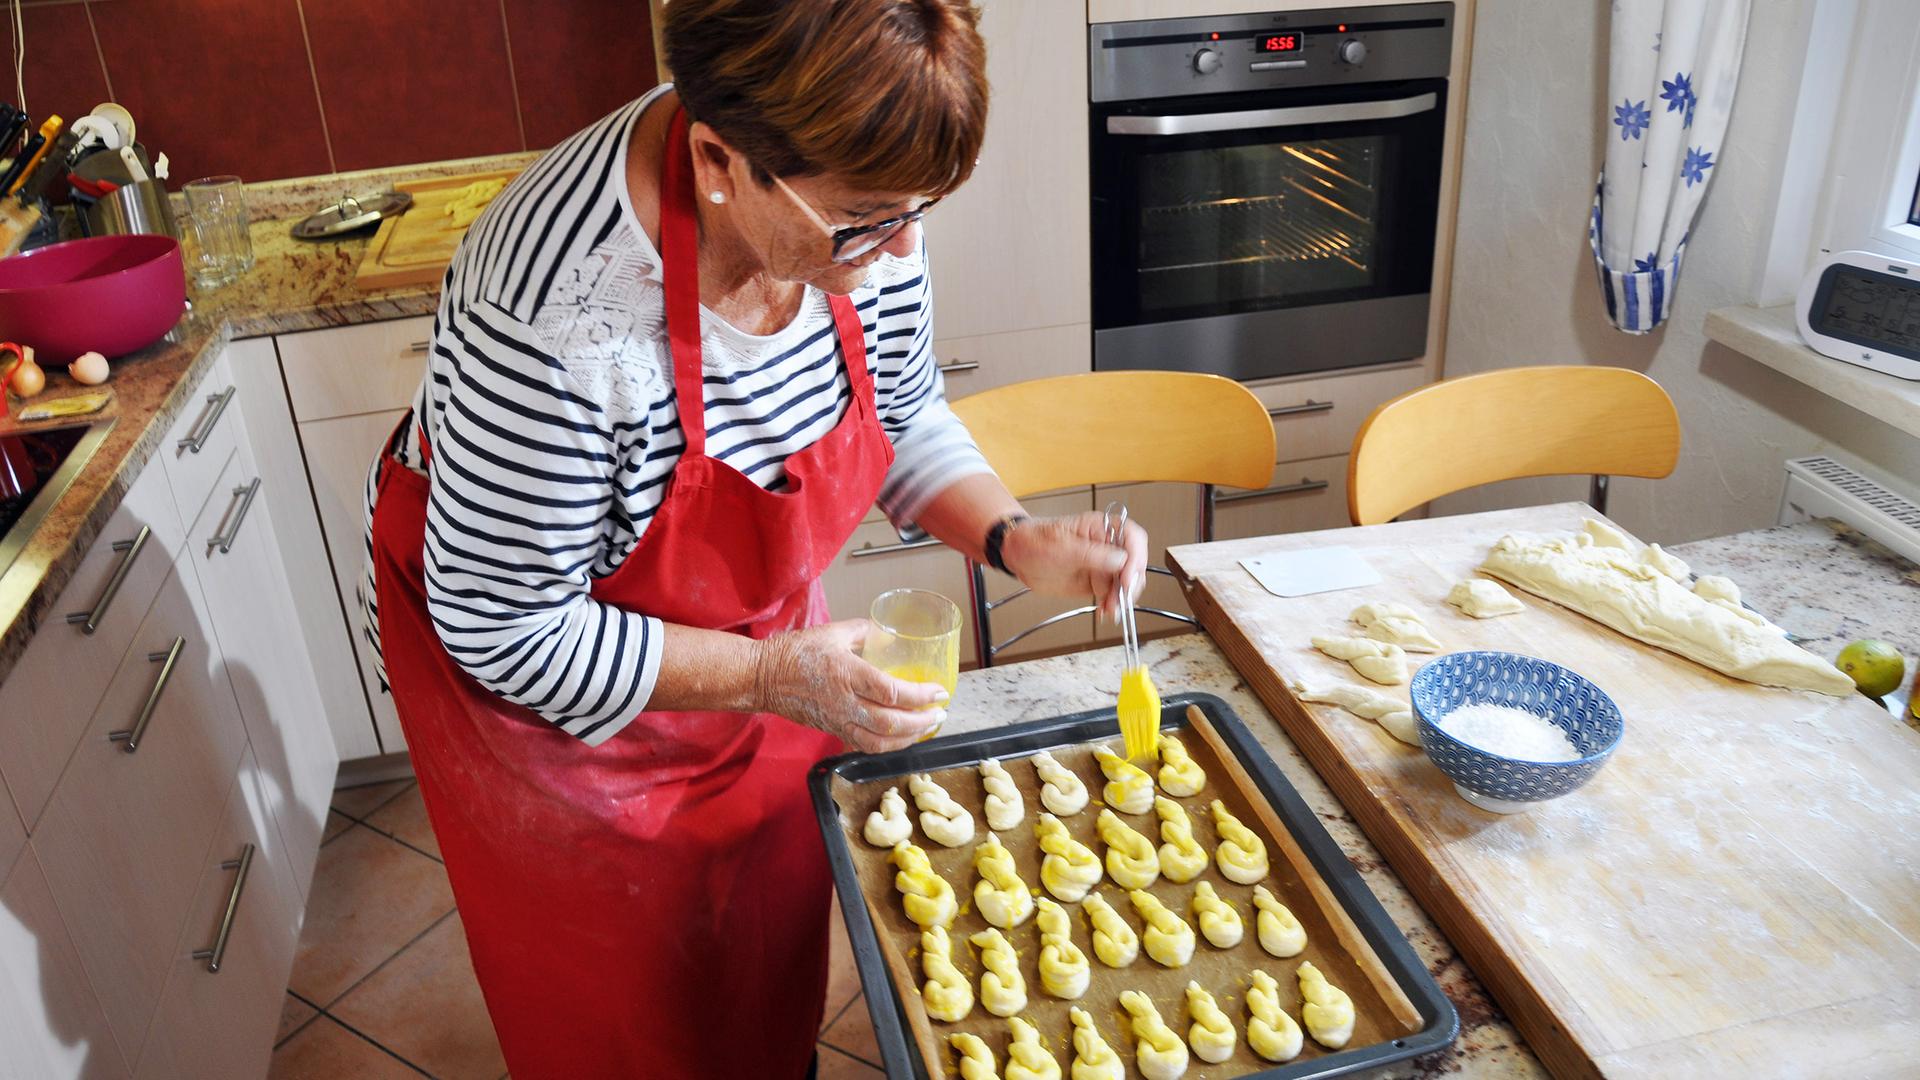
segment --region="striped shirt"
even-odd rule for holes
[[[468,231],[444,279],[425,376],[395,447],[404,465],[424,472],[414,424],[425,423],[432,454],[424,556],[429,613],[449,654],[482,684],[593,745],[610,737],[646,705],[658,675],[663,644],[660,620],[594,601],[588,588],[623,564],[661,503],[684,444],[666,335],[660,258],[635,217],[624,179],[631,129],[664,86],[573,136],[539,159],[501,193]],[[701,308],[707,452],[770,491],[783,489],[786,458],[817,441],[842,419],[851,391],[825,295],[808,286],[797,318],[771,335],[748,335]],[[897,455],[880,492],[880,505],[895,523],[911,522],[940,489],[989,468],[947,403],[931,347],[931,299],[923,249],[907,259],[882,258],[851,297],[863,324],[878,413]],[[380,654],[378,614],[372,581],[370,526],[379,462],[367,485],[368,567],[359,588],[369,641]]]

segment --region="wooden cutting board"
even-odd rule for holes
[[[1523,592],[1527,612],[1479,622],[1442,603],[1451,585],[1471,574],[1492,543],[1508,531],[1572,532],[1592,510],[1571,504],[1174,548],[1168,553],[1200,620],[1558,1076],[1913,1076],[1920,1017],[1920,736],[1862,697],[1834,698],[1737,682]],[[1626,738],[1587,787],[1518,815],[1498,816],[1467,805],[1422,753],[1341,709],[1297,702],[1287,682],[1359,681],[1348,668],[1310,649],[1310,636],[1347,627],[1346,614],[1364,600],[1398,600],[1419,610],[1447,651],[1494,649],[1537,655],[1577,670],[1611,694],[1626,716]],[[1356,548],[1385,578],[1379,586],[1289,599],[1269,595],[1237,563],[1243,557],[1338,543]]]
[[[520,170],[457,175],[396,183],[394,189],[413,195],[413,204],[403,215],[385,219],[365,252],[356,274],[356,286],[364,291],[408,285],[438,284],[468,226],[455,225],[445,210],[470,183],[494,180],[511,181]]]

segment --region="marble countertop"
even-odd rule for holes
[[[1213,694],[1226,702],[1251,731],[1351,861],[1458,1010],[1461,1023],[1460,1037],[1450,1048],[1369,1075],[1424,1078],[1457,1075],[1490,1078],[1529,1078],[1549,1075],[1481,985],[1279,725],[1206,635],[1197,633],[1144,642],[1141,651],[1157,687],[1165,694],[1192,692]],[[967,732],[1016,722],[1115,706],[1120,663],[1118,647],[961,673],[944,732]]]
[[[432,314],[437,306],[438,284],[364,292],[353,284],[358,265],[372,234],[366,231],[336,241],[306,242],[291,237],[292,223],[343,195],[382,190],[400,180],[502,169],[524,164],[537,155],[512,155],[258,184],[248,188],[256,266],[240,278],[216,289],[190,291],[191,310],[164,340],[113,361],[114,427],[98,451],[44,519],[14,562],[0,570],[0,682],[6,677],[94,539],[152,455],[162,435],[190,403],[205,372],[229,340]],[[70,394],[77,389],[62,369],[50,369],[44,399]]]
[[[1428,967],[1461,1015],[1461,1036],[1451,1048],[1381,1072],[1383,1076],[1432,1077],[1458,1075],[1492,1078],[1547,1076],[1547,1072],[1481,984],[1261,702],[1204,633],[1146,642],[1141,650],[1162,692],[1205,692],[1221,697],[1239,715],[1322,822]],[[1855,636],[1879,636],[1895,643],[1909,656],[1920,654],[1920,568],[1836,522],[1810,522],[1693,542],[1673,549],[1700,573],[1723,573],[1736,579],[1751,604],[1797,635],[1814,651],[1830,657]],[[1114,707],[1120,651],[1111,648],[962,673],[946,730],[962,732],[1089,709]]]

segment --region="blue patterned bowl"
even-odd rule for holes
[[[1464,799],[1481,808],[1500,813],[1513,813],[1572,791],[1590,780],[1620,743],[1625,728],[1618,706],[1604,691],[1571,670],[1542,659],[1504,652],[1474,651],[1444,655],[1422,666],[1411,682],[1411,699],[1423,748]],[[1520,708],[1550,720],[1564,730],[1583,757],[1567,762],[1534,762],[1504,757],[1458,740],[1436,726],[1438,721],[1460,706],[1489,703]]]

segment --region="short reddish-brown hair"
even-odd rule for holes
[[[943,196],[970,177],[985,133],[989,93],[977,12],[970,0],[672,0],[665,7],[664,45],[679,97],[691,116],[708,124],[760,169],[783,177],[829,174],[854,188]]]

